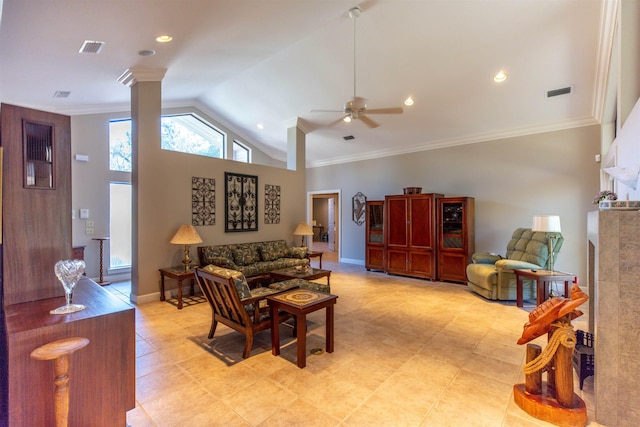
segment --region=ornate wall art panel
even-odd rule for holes
[[[225,232],[258,231],[258,223],[257,219],[258,211],[257,191],[258,187],[258,177],[249,175],[240,174],[225,172]]]
[[[281,190],[280,186],[276,185],[265,184],[265,224],[280,224],[280,202]]]
[[[359,192],[353,196],[352,201],[352,219],[358,226],[362,225],[365,221],[366,196],[363,193]]]
[[[215,225],[215,179],[195,177],[192,177],[192,226],[206,226]]]

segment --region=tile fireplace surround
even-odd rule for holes
[[[640,329],[638,325],[638,309],[640,302],[640,211],[596,211],[588,213],[588,278],[589,294],[594,305],[590,306],[590,328],[595,334],[595,358],[596,364],[594,384],[595,417],[597,422],[607,425],[615,426],[640,425],[640,410],[637,399],[640,382],[640,359],[637,353],[640,340]]]

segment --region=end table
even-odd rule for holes
[[[513,269],[516,276],[516,303],[517,307],[523,307],[523,286],[522,281],[523,277],[531,279],[536,282],[536,305],[540,305],[549,298],[550,294],[549,289],[549,284],[555,281],[564,281],[564,294],[565,298],[569,298],[569,282],[578,283],[578,277],[571,274],[557,271],[524,269]]]
[[[191,284],[190,295],[194,297],[194,288],[195,274],[192,266],[189,270],[185,270],[184,266],[178,266],[174,267],[162,268],[159,271],[161,276],[160,287],[160,301],[165,301],[165,276],[178,280],[178,293],[177,297],[178,301],[178,310],[183,308],[182,296],[183,286],[182,282],[186,279],[191,279]]]
[[[322,269],[322,260],[323,252],[321,251],[308,251],[307,254],[307,258],[310,260],[312,258],[318,257],[319,259],[319,269]]]

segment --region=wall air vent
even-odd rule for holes
[[[54,98],[68,98],[70,94],[70,91],[56,91],[54,94]]]
[[[352,140],[356,138],[355,137],[351,135],[347,135],[349,136],[345,136],[342,138],[346,141]]]
[[[550,90],[546,92],[546,97],[549,98],[566,94],[570,94],[572,91],[572,87],[571,86],[552,90]]]
[[[92,41],[86,40],[82,45],[78,53],[98,54],[102,48],[104,46],[105,42],[97,41]]]

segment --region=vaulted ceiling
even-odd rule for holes
[[[298,123],[306,132],[307,166],[317,166],[599,123],[602,117],[613,23],[612,2],[599,0],[271,0],[3,0],[0,27],[0,99],[5,102],[69,115],[129,110],[130,89],[117,80],[129,67],[167,69],[162,85],[163,107],[192,105],[224,123],[277,159],[285,159],[287,129]],[[366,98],[368,109],[403,106],[404,114],[368,116],[380,125],[371,129],[362,121],[340,122],[341,113],[311,112],[315,109],[341,110],[354,94],[354,82],[357,96]],[[105,42],[98,54],[78,53],[85,40]],[[347,12],[356,5],[363,10],[356,22],[354,81],[354,22]],[[548,98],[547,91],[570,87],[568,94]],[[154,39],[163,33],[173,36],[172,42],[160,44]],[[502,83],[495,83],[492,77],[501,70],[509,77]],[[416,101],[412,107],[402,105],[409,95]],[[70,92],[67,98],[56,97],[55,92]],[[144,51],[155,51],[155,55],[140,55]]]

